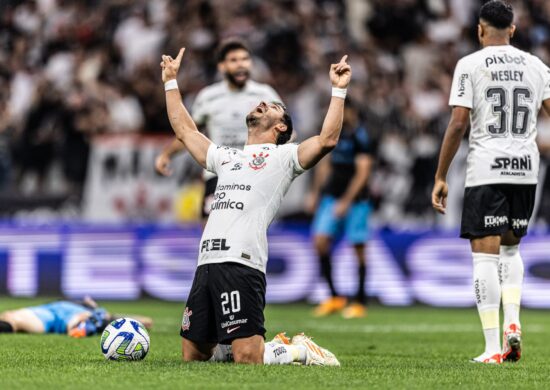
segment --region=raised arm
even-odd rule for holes
[[[307,169],[311,168],[327,154],[336,147],[340,134],[342,126],[345,96],[345,91],[336,91],[337,96],[333,93],[328,110],[324,120],[321,132],[318,136],[311,137],[300,144],[298,148],[298,159],[302,168]],[[346,54],[339,63],[331,65],[329,74],[333,88],[342,89],[346,89],[349,84],[351,77],[351,66],[346,62],[347,56]]]
[[[206,160],[207,152],[211,142],[204,134],[200,133],[198,129],[187,110],[183,104],[180,93],[175,80],[178,72],[185,49],[182,48],[175,59],[169,56],[163,55],[161,64],[162,72],[162,79],[165,84],[167,110],[171,126],[177,138],[201,166],[206,167]]]
[[[434,209],[442,214],[445,214],[446,204],[446,200],[448,193],[448,188],[446,180],[449,167],[460,145],[460,143],[469,125],[469,117],[470,109],[465,107],[455,106],[452,111],[451,118],[447,127],[441,148],[438,166],[435,176],[435,181],[432,193],[432,205]]]

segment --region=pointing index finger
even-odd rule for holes
[[[348,55],[344,55],[340,61],[340,63],[345,63],[347,61]]]
[[[176,58],[176,61],[181,62],[185,49],[186,48],[180,48],[179,52]]]

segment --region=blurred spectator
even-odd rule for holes
[[[6,190],[11,185],[11,153],[9,141],[9,137],[12,130],[9,121],[10,121],[10,117],[7,103],[5,99],[0,99],[0,191]],[[0,90],[5,91],[9,90],[5,80],[0,79]]]
[[[33,102],[21,130],[16,139],[15,158],[18,167],[17,182],[21,182],[25,174],[32,173],[36,174],[37,183],[36,192],[44,192],[44,182],[49,169],[53,163],[55,151],[56,142],[65,124],[63,116],[61,93],[54,89],[53,85],[47,80],[41,80],[36,90]]]
[[[113,0],[17,0],[0,3],[0,188],[21,191],[24,176],[31,173],[38,177],[37,186],[46,189],[50,171],[60,164],[65,190],[78,195],[85,180],[91,135],[130,132],[169,132],[158,66],[160,53],[176,53],[180,45],[189,47],[179,86],[188,105],[200,89],[216,80],[217,74],[213,50],[221,39],[236,35],[247,39],[255,55],[255,79],[272,84],[288,104],[301,139],[319,130],[320,108],[326,104],[329,92],[325,76],[328,63],[347,53],[354,68],[354,81],[349,93],[360,105],[371,133],[379,139],[379,166],[372,179],[373,194],[378,205],[377,222],[432,220],[433,216],[426,194],[437,158],[437,152],[448,113],[447,101],[451,75],[458,58],[477,49],[477,11],[483,0],[235,0],[230,2],[219,0]],[[550,61],[550,2],[543,0],[511,1],[516,10],[517,32],[512,44],[537,54],[546,62]]]

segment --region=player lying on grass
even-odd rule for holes
[[[337,64],[331,65],[329,73],[333,88],[333,95],[320,135],[309,138],[299,145],[288,144],[293,130],[291,118],[282,104],[261,102],[247,115],[248,139],[243,150],[213,144],[204,134],[200,133],[182,102],[176,79],[184,51],[183,47],[175,59],[163,54],[161,65],[169,119],[176,136],[200,165],[219,176],[210,215],[201,239],[198,265],[183,317],[181,330],[182,342],[182,356],[184,361],[205,361],[210,359],[217,344],[231,344],[234,361],[238,363],[278,364],[276,349],[284,345],[264,344],[264,314],[266,285],[265,274],[268,254],[267,243],[267,231],[292,181],[307,169],[311,168],[336,146],[341,132],[346,89],[351,79],[351,68],[346,62],[346,56]],[[283,348],[290,350],[293,360],[320,365],[339,365],[333,354],[320,348],[308,337],[299,335]]]
[[[44,334],[50,333],[57,334],[65,334],[77,338],[94,335],[102,332],[107,325],[114,319],[126,316],[117,314],[112,314],[101,307],[90,297],[86,297],[82,302],[58,301],[42,305],[7,311],[0,313],[0,333],[14,333],[19,332],[23,333]],[[152,328],[152,318],[132,315],[132,317],[143,323],[146,328]]]

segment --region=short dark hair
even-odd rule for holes
[[[217,62],[219,63],[224,61],[229,53],[235,50],[244,50],[250,53],[250,49],[248,47],[245,42],[237,38],[231,38],[221,42],[217,50]]]
[[[293,131],[293,124],[292,119],[286,107],[283,103],[279,102],[274,102],[272,103],[282,108],[284,111],[282,119],[283,124],[286,124],[287,130],[278,134],[276,142],[276,145],[280,145],[285,144],[291,139]]]
[[[511,5],[500,0],[490,0],[481,7],[479,15],[479,18],[485,21],[495,28],[499,29],[503,29],[507,28],[511,26],[514,18],[513,9]]]

